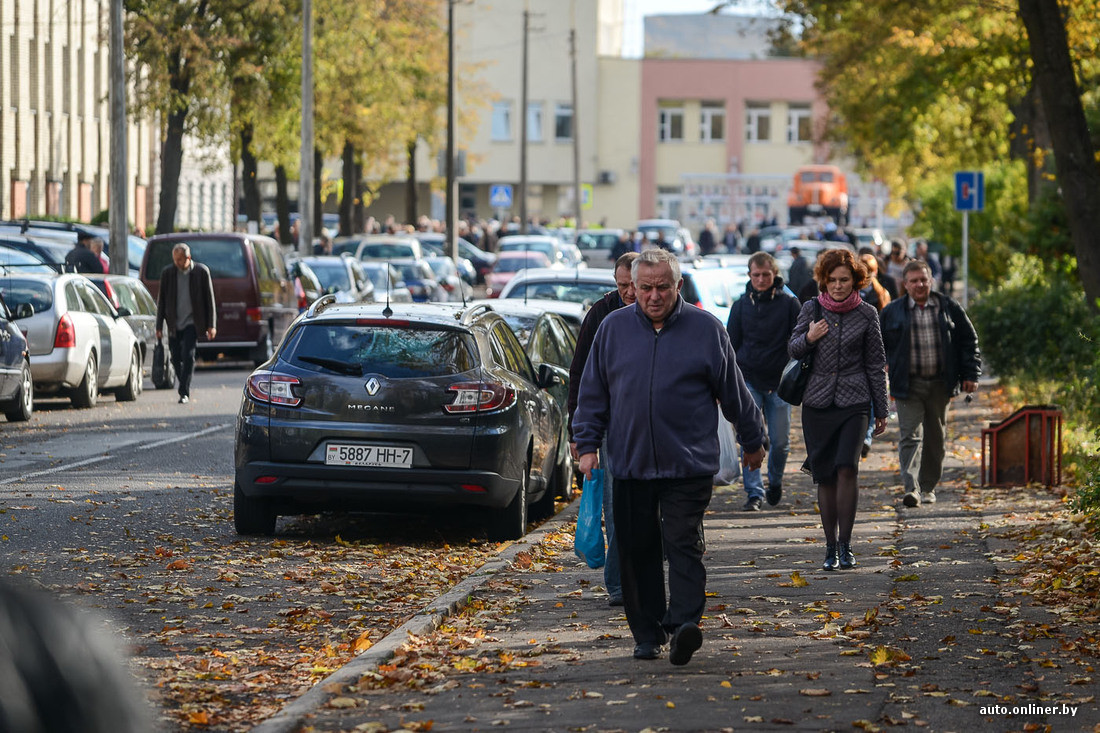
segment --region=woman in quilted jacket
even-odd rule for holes
[[[802,422],[808,457],[804,466],[818,486],[818,504],[827,547],[823,570],[849,569],[857,564],[851,548],[851,536],[858,504],[858,469],[864,437],[873,415],[875,436],[885,431],[888,412],[884,350],[877,309],[861,299],[859,290],[866,285],[869,275],[866,268],[850,250],[837,248],[826,251],[815,266],[814,276],[821,294],[803,305],[788,345],[791,358],[801,358],[812,349],[815,353],[802,404]]]

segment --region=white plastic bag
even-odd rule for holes
[[[717,429],[720,447],[720,465],[718,473],[714,476],[714,485],[721,486],[734,484],[740,477],[741,473],[738,447],[736,443],[733,426],[719,413]]]

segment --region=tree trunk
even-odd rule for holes
[[[1100,310],[1100,259],[1095,237],[1100,230],[1100,167],[1096,160],[1069,50],[1064,21],[1057,0],[1019,0],[1019,14],[1027,30],[1035,84],[1039,90],[1052,140],[1058,179],[1064,201],[1078,262],[1078,272],[1090,306],[1095,310]]]
[[[164,143],[161,155],[161,189],[159,199],[159,209],[156,226],[156,233],[161,234],[175,231],[178,205],[179,181],[182,165],[184,126],[188,110],[184,107],[168,114]]]
[[[261,210],[261,198],[257,178],[258,161],[251,151],[251,143],[253,136],[253,128],[250,123],[241,130],[241,147],[242,181],[244,204],[244,213],[247,220],[257,222],[257,227],[262,227]]]
[[[408,173],[406,185],[406,222],[410,224],[416,225],[417,221],[417,191],[416,168],[416,154],[417,142],[415,138],[407,144],[408,168]]]
[[[358,233],[362,233],[366,231],[366,225],[367,217],[365,201],[365,185],[362,175],[362,163],[356,160],[354,182],[355,188],[354,231]]]
[[[279,241],[286,245],[293,245],[293,240],[291,235],[290,212],[290,205],[288,195],[288,179],[285,166],[281,165],[275,167],[276,187],[276,210],[278,226]]]
[[[345,141],[342,157],[343,196],[340,202],[340,234],[350,234],[353,230],[353,204],[356,197],[357,184],[354,147],[350,141]]]

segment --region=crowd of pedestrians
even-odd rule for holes
[[[873,249],[825,248],[812,263],[795,250],[786,284],[772,255],[758,250],[749,260],[749,282],[724,325],[704,310],[688,306],[679,294],[682,282],[678,260],[666,250],[621,251],[615,267],[616,286],[586,316],[571,371],[570,440],[582,474],[605,467],[613,490],[606,492],[605,522],[616,560],[604,569],[611,604],[623,603],[638,659],[657,659],[667,641],[672,664],[686,664],[701,645],[705,586],[703,519],[719,466],[718,413],[734,426],[740,446],[746,512],[780,504],[790,442],[791,407],[776,392],[787,361],[814,354],[801,409],[806,456],[801,469],[814,480],[825,546],[824,571],[846,570],[858,565],[851,541],[859,499],[859,465],[870,449],[872,436],[883,434],[896,408],[902,503],[906,508],[932,503],[942,472],[947,411],[952,396],[975,391],[981,373],[977,334],[962,307],[939,290],[949,276],[924,244],[909,254],[899,239],[885,260]],[[700,237],[700,246],[727,246],[709,224]]]

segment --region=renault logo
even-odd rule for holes
[[[377,379],[372,377],[365,383],[365,387],[368,395],[373,396],[377,394],[380,388],[380,383]]]

